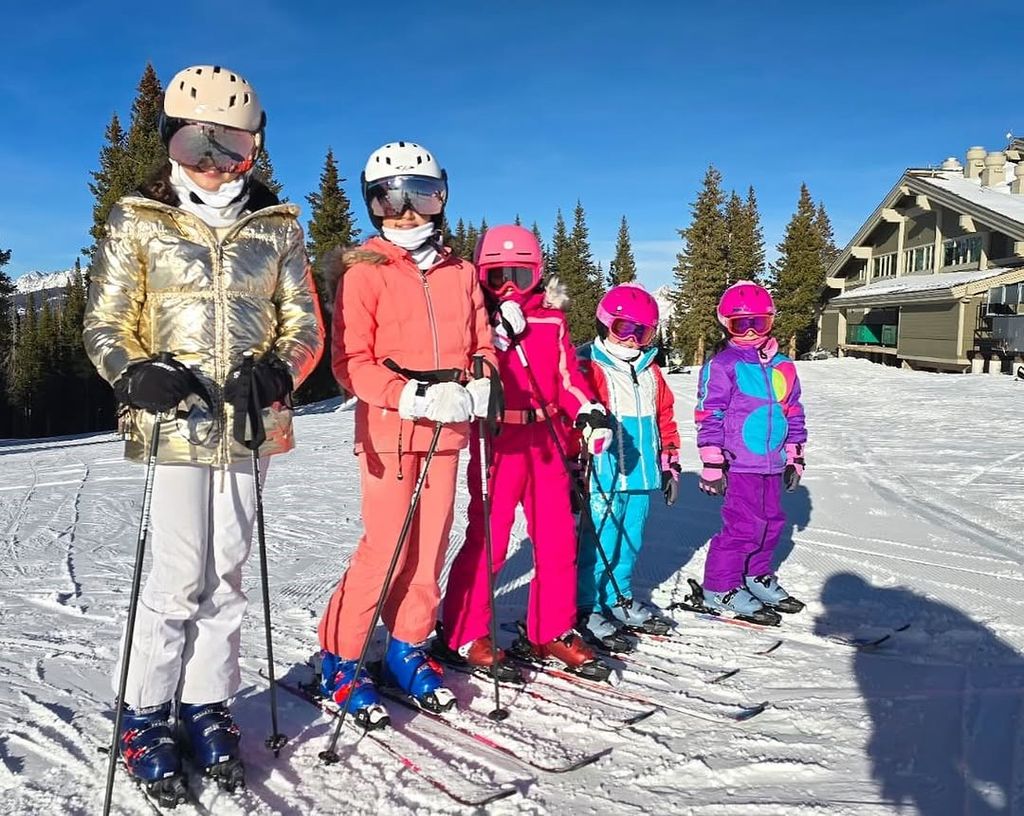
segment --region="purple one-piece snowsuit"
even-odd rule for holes
[[[793,360],[777,352],[777,343],[771,341],[761,348],[729,344],[701,368],[695,417],[698,447],[713,446],[721,448],[728,467],[728,483],[722,511],[723,529],[712,538],[705,566],[704,587],[710,591],[723,592],[742,586],[744,577],[772,573],[772,558],[786,520],[781,506],[782,474],[786,466],[786,443],[804,443],[807,437],[800,396],[801,390]]]

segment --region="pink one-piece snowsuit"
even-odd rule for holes
[[[489,485],[494,572],[496,577],[504,564],[517,505],[522,503],[534,552],[535,576],[531,584],[526,618],[528,639],[537,644],[547,643],[575,626],[577,534],[569,500],[570,488],[566,470],[543,416],[550,416],[557,431],[564,435],[567,418],[573,421],[582,406],[593,400],[591,389],[579,371],[563,311],[565,297],[550,283],[544,293],[533,293],[521,304],[528,329],[518,339],[540,392],[534,395],[530,376],[515,346],[498,353],[500,375],[504,390],[505,412],[494,440]],[[466,540],[452,566],[443,605],[443,623],[449,646],[455,649],[489,633],[490,624],[479,437],[471,444],[468,480],[470,495]]]

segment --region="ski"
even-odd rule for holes
[[[609,747],[594,753],[577,755],[564,765],[547,765],[535,761],[479,732],[473,730],[448,717],[431,711],[417,704],[413,699],[396,689],[386,686],[379,686],[378,691],[384,696],[411,710],[415,711],[441,724],[474,741],[515,761],[541,772],[551,774],[562,774],[578,770],[597,761],[610,753],[613,748]]]
[[[673,711],[692,718],[717,724],[743,722],[750,719],[766,710],[769,705],[768,701],[752,705],[737,705],[734,711],[724,715],[709,714],[670,702],[654,699],[649,696],[625,690],[604,681],[594,681],[537,661],[531,661],[519,656],[510,656],[513,660],[521,665],[562,681],[594,691],[601,695]]]
[[[862,651],[870,651],[890,642],[896,634],[906,631],[912,626],[909,622],[898,627],[893,628],[890,632],[875,638],[854,638],[850,639],[838,637],[826,636],[827,640],[849,646]]]
[[[480,796],[470,798],[451,789],[445,782],[429,773],[415,762],[393,746],[375,731],[364,731],[364,736],[380,747],[417,776],[457,803],[467,807],[480,808],[518,793],[518,788],[503,786],[481,792]],[[339,711],[316,694],[301,686],[279,677],[276,681],[278,686],[294,696],[307,702],[334,718],[339,715]]]
[[[625,729],[644,721],[658,712],[658,707],[653,707],[637,710],[630,707],[618,707],[622,710],[634,712],[627,717],[611,717],[605,714],[591,715],[604,730],[615,731]],[[501,687],[517,694],[523,694],[555,706],[565,706],[564,701],[555,699],[540,692],[524,683],[500,681]],[[448,670],[479,679],[491,682],[491,676],[486,669],[477,669],[446,662],[444,667]],[[607,701],[602,701],[605,708],[607,708]]]

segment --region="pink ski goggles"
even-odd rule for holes
[[[656,327],[647,325],[625,318],[614,318],[609,327],[610,333],[618,339],[623,340],[633,339],[639,346],[648,346],[654,338],[656,331]]]
[[[535,268],[520,266],[491,266],[485,270],[487,288],[500,297],[504,297],[514,292],[523,295],[528,293],[537,285],[537,272]]]
[[[725,325],[730,335],[740,336],[752,331],[758,335],[764,335],[770,332],[774,322],[774,315],[740,315],[733,317],[726,318]]]

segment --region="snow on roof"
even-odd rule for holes
[[[907,275],[874,282],[845,292],[831,299],[830,303],[841,303],[856,300],[865,300],[879,297],[924,292],[938,292],[938,290],[951,290],[956,287],[979,282],[1002,275],[1013,270],[1002,267],[988,268],[990,269],[920,275]]]
[[[980,179],[967,179],[961,171],[911,171],[915,179],[947,191],[974,204],[1024,224],[1024,195],[1010,193],[1010,185],[1014,178],[1016,163],[1007,161],[1005,172],[1005,182],[989,187],[982,187]]]

